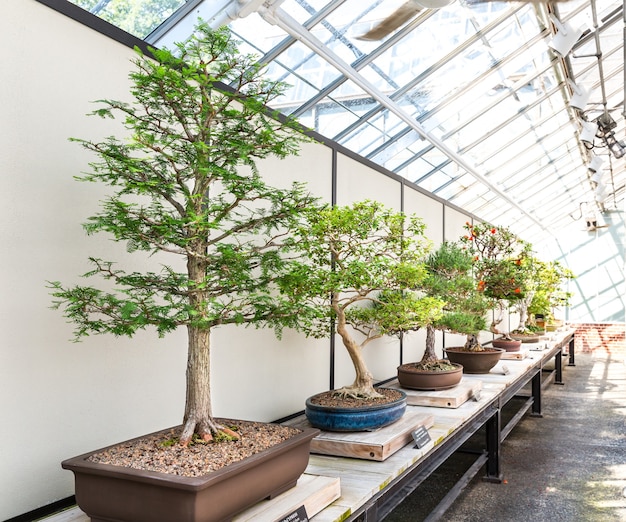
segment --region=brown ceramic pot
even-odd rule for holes
[[[319,430],[307,428],[295,436],[262,452],[200,477],[187,477],[91,462],[87,460],[92,454],[103,451],[102,449],[63,461],[62,468],[74,471],[76,500],[79,507],[95,522],[215,522],[229,520],[235,514],[266,498],[271,498],[293,487],[308,464],[311,439],[319,434]]]
[[[451,362],[457,363],[463,365],[463,372],[469,374],[483,374],[487,373],[497,364],[505,350],[496,348],[486,348],[482,351],[470,351],[466,350],[461,347],[452,347],[444,350]]]
[[[494,339],[491,344],[495,348],[499,348],[503,349],[508,352],[514,352],[519,351],[522,343],[522,341],[518,340],[510,340],[499,338],[501,339]]]
[[[397,372],[399,384],[404,388],[419,390],[442,390],[451,388],[457,385],[462,379],[463,368],[460,364],[452,363],[456,368],[452,370],[442,371],[432,371],[422,370],[415,368],[415,363],[407,363],[398,367]]]

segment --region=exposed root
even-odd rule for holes
[[[375,399],[384,398],[384,396],[378,392],[372,387],[360,387],[350,386],[348,387],[344,387],[336,390],[332,393],[336,397],[344,398],[363,399]]]
[[[234,430],[228,427],[216,423],[212,420],[200,422],[193,422],[187,421],[184,426],[179,442],[183,447],[187,447],[195,442],[202,443],[222,442],[240,440],[241,436]]]

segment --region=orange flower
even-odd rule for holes
[[[491,228],[491,233],[494,234],[496,233],[496,228]]]
[[[478,282],[478,291],[483,291],[485,288],[485,281],[482,280]]]
[[[515,293],[521,293],[521,289],[519,287],[515,289]]]

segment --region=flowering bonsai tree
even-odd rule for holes
[[[309,335],[320,338],[329,336],[329,324],[334,325],[331,334],[336,332],[341,338],[353,364],[356,375],[353,383],[336,391],[336,395],[357,398],[380,398],[381,394],[374,388],[373,377],[364,360],[363,350],[370,342],[387,334],[407,329],[417,323],[424,323],[426,316],[440,314],[443,303],[439,299],[428,297],[404,296],[402,292],[419,287],[426,276],[423,260],[431,244],[424,236],[425,226],[419,218],[392,211],[375,202],[365,201],[344,207],[328,207],[307,213],[307,218],[294,235],[294,248],[302,254],[303,261],[294,264],[293,271],[281,280],[283,294],[306,302],[306,312],[299,314],[297,328]]]
[[[140,54],[131,73],[133,103],[104,99],[94,114],[106,118],[121,117],[129,134],[122,139],[112,137],[100,142],[76,140],[99,159],[80,180],[102,183],[111,187],[111,195],[101,203],[101,210],[84,225],[87,233],[105,232],[126,243],[129,250],[170,255],[173,266],[162,266],[161,271],[127,272],[110,260],[91,258],[92,270],[84,276],[103,280],[106,291],[95,286],[66,286],[59,282],[51,283],[55,304],[75,326],[76,340],[93,333],[131,336],[143,328],[154,327],[160,336],[182,326],[188,333],[186,395],[181,443],[186,446],[195,434],[208,441],[217,434],[238,435],[215,421],[212,414],[209,364],[212,328],[226,324],[270,324],[278,328],[293,321],[293,302],[277,293],[273,282],[286,271],[283,237],[313,200],[298,183],[287,189],[277,189],[265,183],[257,171],[255,160],[270,156],[283,157],[295,153],[304,136],[294,131],[298,126],[292,119],[276,119],[266,112],[266,104],[283,92],[283,84],[265,81],[253,56],[239,54],[227,28],[214,31],[202,23],[190,40],[178,45],[177,54],[167,50],[152,50],[152,58]]]
[[[510,339],[509,333],[500,331],[497,326],[503,321],[505,310],[513,303],[523,298],[525,289],[524,283],[529,276],[529,264],[525,264],[524,260],[530,253],[530,244],[522,240],[505,227],[496,227],[487,223],[472,224],[466,223],[465,228],[468,233],[460,238],[474,258],[474,276],[477,282],[477,290],[482,293],[488,298],[492,299],[496,306],[496,311],[489,330],[495,334],[501,334],[506,339]]]

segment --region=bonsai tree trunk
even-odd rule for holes
[[[435,349],[435,336],[436,330],[433,325],[429,324],[426,327],[426,332],[425,351],[421,360],[420,364],[424,365],[437,363],[440,359],[437,355]]]
[[[478,339],[478,335],[476,334],[471,334],[467,336],[466,342],[464,346],[464,348],[470,351],[484,351],[484,349],[480,343]]]
[[[520,316],[518,329],[523,330],[527,326],[528,318],[528,309],[530,305],[535,294],[535,291],[528,291],[523,299],[520,300],[518,307]]]
[[[501,324],[504,318],[505,305],[505,301],[500,298],[497,302],[497,308],[490,326],[490,331],[497,335],[502,335],[506,339],[510,339],[508,332],[503,332],[498,329],[498,325]]]
[[[345,396],[364,398],[379,398],[384,396],[377,392],[373,385],[373,376],[368,370],[362,355],[362,348],[364,343],[360,345],[354,340],[347,327],[346,317],[344,308],[339,305],[333,297],[333,310],[335,310],[337,323],[336,328],[337,333],[341,336],[343,343],[352,361],[356,374],[355,380],[351,386],[341,388],[336,393]],[[368,338],[366,342],[372,339]]]

